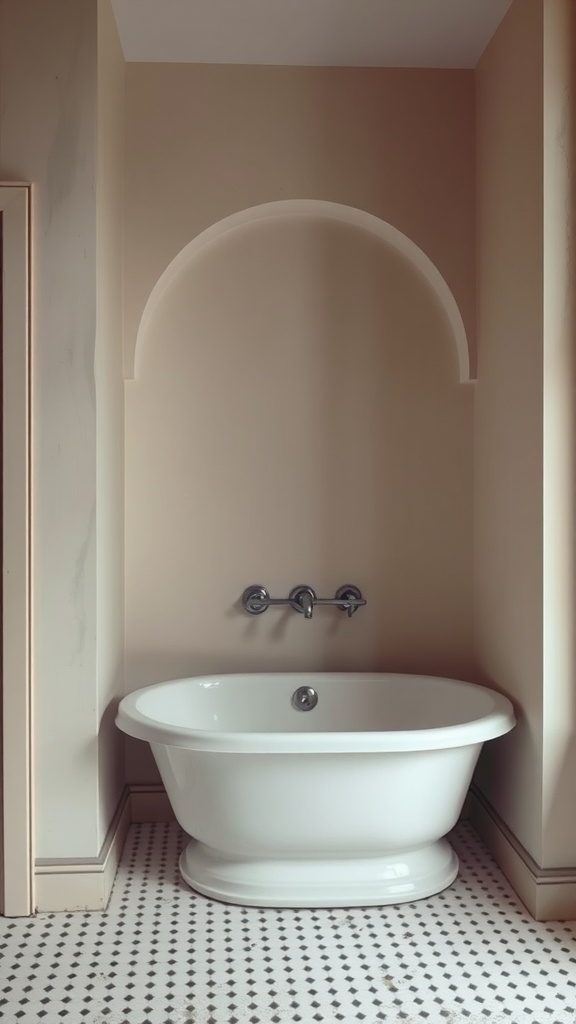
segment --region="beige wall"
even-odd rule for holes
[[[122,688],[122,386],[120,380],[120,272],[118,226],[120,212],[117,184],[120,174],[119,130],[112,107],[121,100],[118,50],[106,8],[100,69],[115,70],[103,91],[98,92],[97,30],[98,5],[94,0],[0,0],[0,87],[3,101],[0,131],[0,178],[33,182],[33,532],[35,836],[37,857],[44,859],[98,857],[120,783],[121,764],[109,715],[105,712],[112,695]]]
[[[113,724],[117,702],[124,689],[124,389],[122,359],[122,232],[124,121],[124,61],[110,0],[98,0],[98,132],[96,256],[96,351],[95,355],[97,472],[97,683],[99,731],[99,844],[103,842],[124,785],[124,762],[122,738]]]
[[[543,401],[544,473],[544,518],[543,522],[544,592],[543,651],[544,658],[543,777],[543,863],[547,866],[576,865],[576,518],[576,385],[575,362],[576,319],[574,268],[576,255],[575,227],[576,213],[576,10],[573,0],[546,0],[544,11],[544,361]]]
[[[364,209],[393,224],[421,247],[446,279],[460,308],[473,350],[475,333],[474,84],[471,71],[132,64],[127,66],[127,100],[125,322],[126,374],[132,376],[134,344],[140,318],[149,293],[169,262],[194,236],[229,214],[265,202],[291,198],[328,200]]]
[[[470,676],[472,669],[472,388],[459,385],[456,351],[444,312],[429,286],[407,261],[366,233],[317,218],[254,224],[225,235],[192,258],[162,297],[141,345],[138,379],[126,385],[126,529],[127,687],[186,673],[261,669],[400,668]],[[435,260],[473,319],[474,115],[469,73],[407,73],[289,69],[128,66],[128,88],[125,298],[129,318],[140,309],[165,266],[199,231],[234,211],[278,198],[309,197],[349,203],[382,217],[409,234]],[[318,611],[312,621],[273,610],[255,621],[237,607],[244,586],[259,581],[279,596],[301,581],[328,596],[343,582],[356,582],[370,603],[351,620],[333,611]],[[144,745],[131,744],[128,772],[134,782],[155,776]]]
[[[482,789],[537,862],[541,856],[543,667],[542,636],[542,472],[543,188],[542,5],[539,0],[523,0],[513,5],[477,67],[478,183],[478,271],[479,331],[475,434],[475,526],[476,648],[480,671],[518,700],[519,720],[516,729],[507,737],[489,747],[483,760]]]
[[[570,115],[568,83],[570,75],[571,4],[560,0],[516,0],[477,68],[478,163],[479,327],[475,433],[475,507],[476,651],[481,674],[516,698],[520,721],[512,734],[487,748],[478,778],[482,790],[538,864],[546,868],[576,864],[576,836],[574,812],[574,613],[574,444],[573,300],[568,289],[570,239],[566,236],[571,186],[569,177]]]
[[[34,328],[33,373],[33,418],[34,698],[36,843],[38,857],[93,856],[98,848],[97,781],[97,716],[95,684],[96,636],[96,549],[95,526],[96,474],[94,360],[95,316],[96,8],[90,0],[27,0],[2,0],[0,34],[0,70],[3,105],[0,144],[1,178],[33,182]]]

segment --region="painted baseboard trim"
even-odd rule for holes
[[[104,910],[108,903],[127,833],[131,823],[159,822],[175,821],[174,814],[162,783],[144,784],[131,784],[125,787],[101,851],[97,858],[49,860],[40,858],[35,865],[35,903],[37,911],[52,912],[84,910]],[[570,919],[576,917],[576,870],[567,878],[542,879],[536,884],[534,874],[527,865],[530,856],[524,851],[524,859],[515,851],[519,845],[514,838],[508,839],[508,829],[478,792],[470,792],[460,818],[469,818],[486,843],[502,869],[533,915],[537,903],[531,898],[535,884],[548,885],[548,902],[541,902],[541,909],[550,906],[556,912],[560,906],[572,912],[561,917],[553,916],[537,918],[543,920]]]
[[[129,791],[127,787],[123,792],[100,854],[97,858],[64,859],[57,861],[50,859],[38,859],[35,866],[35,900],[36,910],[54,912],[84,910],[104,910],[108,904],[124,843],[131,821],[131,803]]]
[[[470,791],[468,800],[469,820],[485,843],[500,868],[532,916],[538,921],[559,921],[576,919],[576,867],[551,869],[543,869],[537,864],[480,791],[474,786]]]
[[[163,785],[159,784],[126,785],[121,797],[101,851],[97,858],[61,859],[40,859],[36,860],[34,884],[36,912],[48,912],[104,910],[108,903],[126,837],[130,823],[174,821],[174,815]]]

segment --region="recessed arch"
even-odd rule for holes
[[[178,274],[200,251],[220,237],[244,227],[272,219],[304,217],[329,220],[367,231],[410,261],[429,284],[436,295],[448,318],[457,355],[460,383],[471,381],[469,345],[461,314],[451,290],[435,265],[419,246],[406,235],[389,223],[363,210],[332,202],[319,200],[280,200],[245,209],[220,220],[200,233],[178,253],[164,271],[154,286],[145,305],[136,336],[132,377],[137,377],[141,352],[152,316],[164,292]]]

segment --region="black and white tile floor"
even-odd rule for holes
[[[470,826],[461,824],[452,839],[461,859],[461,876],[450,889],[430,899],[396,907],[341,910],[281,910],[232,907],[195,895],[179,880],[176,863],[183,839],[175,825],[134,825],[127,842],[109,908],[106,912],[42,914],[32,919],[0,919],[0,1020],[18,1024],[303,1024],[401,1024],[576,1024],[576,923],[537,924],[527,915]]]

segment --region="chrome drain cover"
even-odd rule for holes
[[[318,694],[312,687],[306,686],[301,686],[293,693],[292,700],[292,705],[296,710],[303,711],[308,711],[314,708],[318,702]]]

